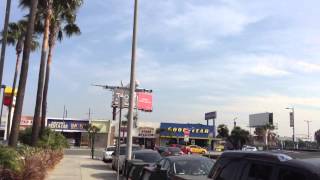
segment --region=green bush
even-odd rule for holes
[[[52,131],[51,129],[47,128],[44,131],[43,135],[40,137],[37,143],[37,147],[46,148],[53,149],[51,150],[56,150],[65,148],[69,147],[69,145],[67,139],[59,132]],[[21,143],[28,145],[32,144],[31,143],[32,129],[30,128],[28,128],[26,129],[20,133],[19,139]]]
[[[0,167],[4,169],[8,169],[12,170],[16,172],[19,172],[21,169],[21,160],[19,155],[16,150],[12,149],[12,148],[0,146]]]

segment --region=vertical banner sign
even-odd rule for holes
[[[183,132],[184,134],[184,140],[185,142],[189,142],[190,132],[190,130],[186,128],[185,128]]]
[[[294,116],[293,112],[290,112],[290,127],[294,127]]]
[[[148,92],[138,92],[136,93],[137,95],[137,106],[138,110],[147,111],[147,112],[151,112],[153,107],[152,104],[152,94]]]

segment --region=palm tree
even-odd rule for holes
[[[55,0],[52,5],[53,13],[51,19],[50,27],[49,44],[49,51],[47,59],[45,79],[44,87],[43,92],[42,108],[41,121],[41,129],[45,129],[45,122],[47,110],[47,97],[49,85],[50,73],[52,58],[53,54],[53,50],[55,46],[56,40],[62,41],[64,34],[68,37],[75,35],[81,35],[80,28],[75,24],[76,18],[76,14],[78,9],[82,4],[82,0]]]
[[[228,127],[224,124],[221,124],[217,127],[218,137],[223,138],[227,138],[229,135],[229,131]]]
[[[7,42],[8,45],[15,45],[16,53],[16,58],[15,71],[13,79],[13,83],[12,87],[13,91],[10,98],[11,100],[9,107],[8,119],[7,122],[9,123],[11,119],[12,110],[13,106],[16,84],[19,71],[20,59],[21,53],[23,49],[23,42],[25,38],[27,26],[27,20],[22,19],[24,20],[21,20],[16,23],[9,23],[8,27]],[[35,51],[39,46],[39,44],[36,40],[37,36],[35,35],[34,34],[32,41],[31,47],[31,51]]]
[[[20,121],[21,120],[21,116],[23,105],[25,91],[27,79],[29,62],[30,52],[32,43],[32,39],[34,30],[35,18],[37,9],[38,1],[39,0],[31,0],[31,4],[28,18],[28,22],[25,40],[24,41],[23,56],[21,70],[19,84],[17,97],[15,109],[13,118],[11,131],[8,145],[12,147],[16,147],[18,138]]]
[[[37,16],[37,22],[36,24],[38,28],[36,29],[39,33],[43,32],[42,48],[41,53],[40,65],[38,79],[38,83],[36,100],[35,109],[33,120],[31,143],[34,147],[36,144],[39,136],[40,126],[40,115],[43,91],[44,86],[46,59],[47,54],[48,50],[48,45],[49,33],[50,21],[52,14],[52,0],[40,0],[37,9],[38,9]],[[26,7],[30,6],[30,0],[21,0],[21,6]],[[43,23],[40,21],[44,21],[44,27],[42,28]]]
[[[275,126],[271,124],[267,124],[261,127],[258,127],[255,129],[255,133],[258,137],[262,137],[264,144],[266,147],[267,149],[268,147],[269,141],[269,137],[271,137],[272,132],[275,128]]]

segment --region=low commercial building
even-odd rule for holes
[[[215,136],[214,132],[214,127],[201,124],[190,124],[170,123],[161,123],[160,126],[159,132],[160,136],[159,137],[160,141],[159,145],[162,146],[169,144],[188,144],[186,145],[193,144],[198,145],[204,147],[206,147],[213,143],[213,139]],[[190,133],[186,136],[185,132],[186,130]]]
[[[82,133],[86,133],[85,126],[89,124],[89,120],[83,119],[63,118],[48,118],[47,121],[47,126],[55,131],[61,132],[68,140],[71,145],[78,146],[89,145],[88,140],[87,138],[83,139]]]

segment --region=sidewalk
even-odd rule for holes
[[[65,155],[63,159],[61,161],[53,170],[48,173],[47,180],[90,180],[103,179],[112,180],[116,179],[116,175],[115,171],[112,171],[110,163],[107,164],[100,160],[92,160],[89,156],[77,155]]]

